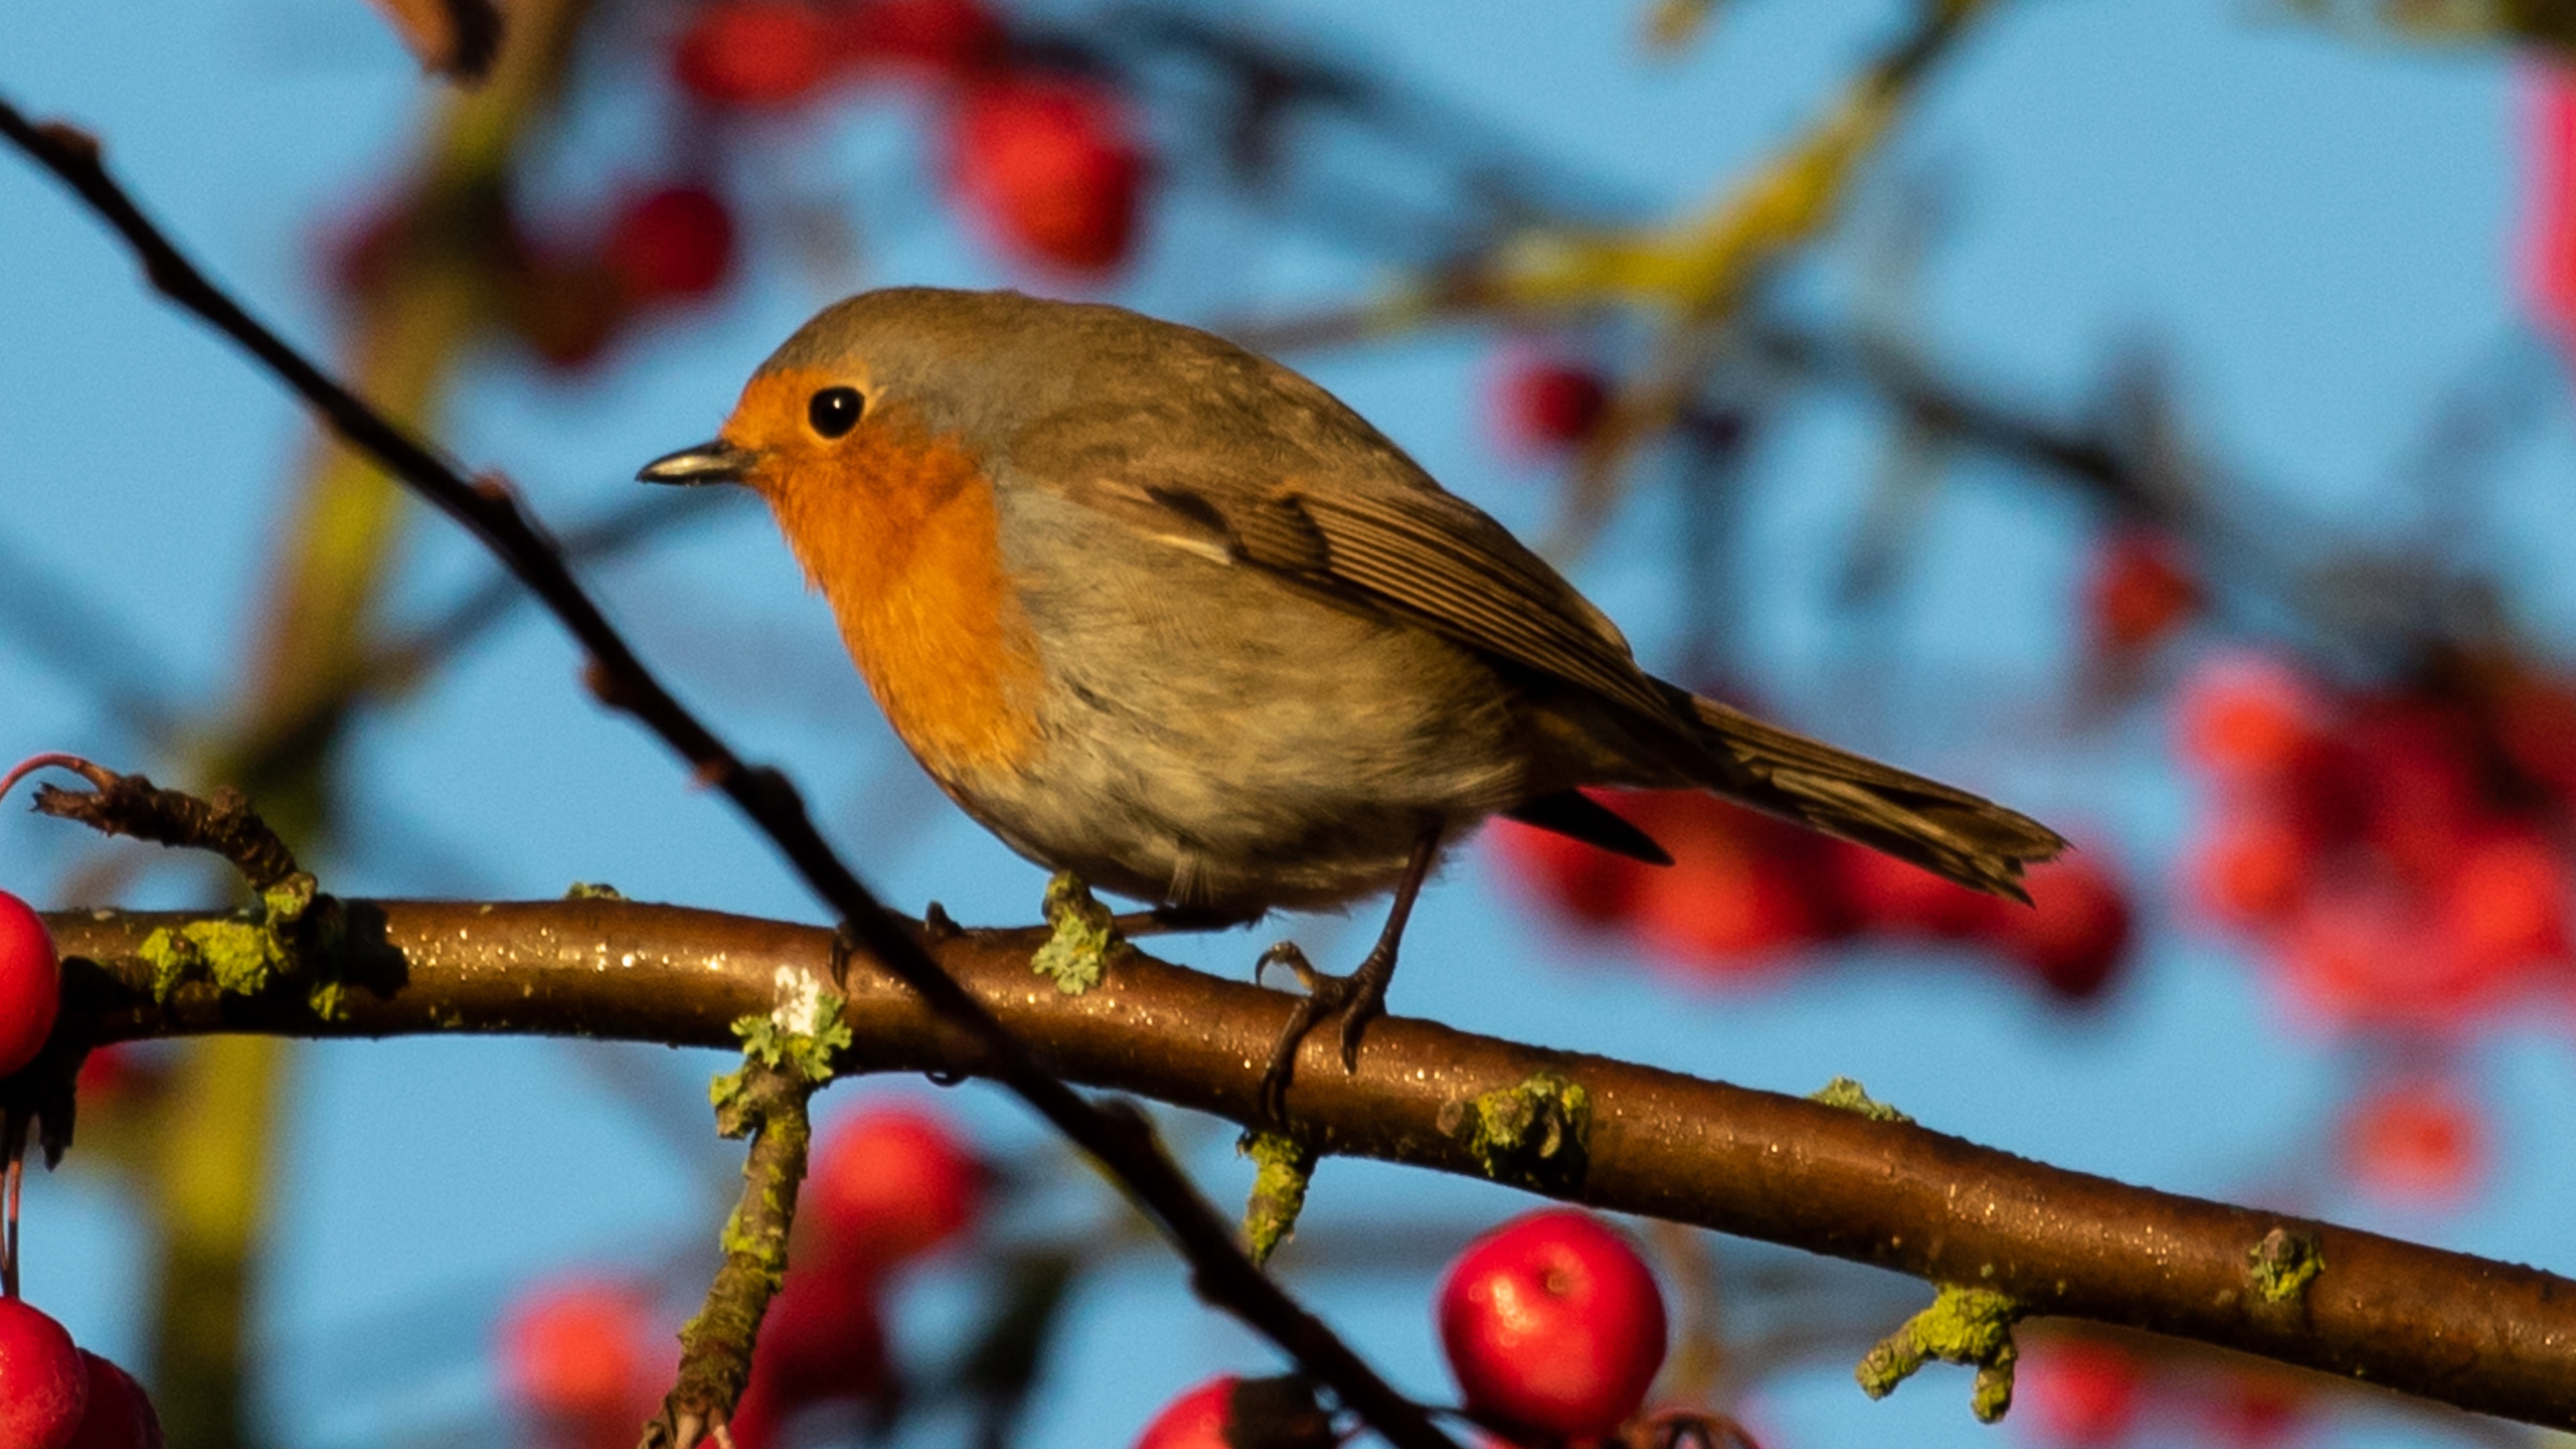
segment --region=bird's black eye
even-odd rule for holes
[[[836,386],[817,391],[810,400],[808,412],[810,424],[816,432],[826,439],[837,439],[849,433],[859,423],[864,407],[864,400],[858,390],[847,386]]]

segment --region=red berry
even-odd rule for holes
[[[1226,1433],[1232,1396],[1239,1379],[1236,1375],[1224,1375],[1203,1382],[1172,1401],[1143,1429],[1133,1449],[1231,1449]]]
[[[2525,246],[2525,283],[2530,305],[2540,322],[2568,337],[2576,337],[2576,73],[2562,67],[2540,67],[2530,107],[2528,230]]]
[[[2106,868],[2087,857],[2073,856],[2033,867],[2025,882],[2034,904],[2025,910],[2008,906],[1998,916],[1993,938],[2004,950],[2029,969],[2046,989],[2061,999],[2078,1002],[2096,997],[2108,984],[2125,957],[2132,929],[2131,909],[2118,881]]]
[[[953,120],[951,184],[986,232],[1005,250],[1032,261],[1086,273],[1106,272],[1127,257],[1135,231],[1145,178],[1146,159],[1128,102],[1104,83],[1074,76],[1030,74],[987,81],[969,88]]]
[[[2176,712],[2184,753],[2209,773],[2230,785],[2285,781],[2304,764],[2323,738],[2326,706],[2319,692],[2289,668],[2258,656],[2228,656],[2203,665],[2184,685]]]
[[[55,1321],[18,1298],[0,1298],[0,1444],[12,1449],[66,1449],[79,1429],[87,1401],[89,1371],[68,1333]]]
[[[2016,1368],[2015,1417],[2030,1425],[2046,1443],[2066,1449],[2101,1449],[2125,1439],[2137,1419],[2144,1369],[2136,1357],[2121,1346],[2093,1338],[2047,1338],[2023,1350]]]
[[[2306,1423],[2308,1396],[2303,1386],[2281,1374],[2256,1371],[2232,1374],[2219,1392],[2202,1396],[2215,1440],[2229,1449],[2276,1449],[2296,1436]]]
[[[2294,912],[2319,855],[2315,832],[2291,811],[2258,800],[2223,810],[2191,855],[2192,879],[2199,902],[2215,920],[2238,927],[2274,926]]]
[[[1501,377],[1496,399],[1497,421],[1504,437],[1527,452],[1552,453],[1579,445],[1593,434],[1607,412],[1610,399],[1609,386],[1596,370],[1566,362],[1535,359],[1510,367]]]
[[[2201,601],[2200,587],[2175,539],[2158,529],[2132,526],[2113,533],[2099,545],[2092,559],[2086,589],[2087,614],[2097,643],[2114,652],[2135,652],[2158,642],[2197,611]]]
[[[2576,795],[2576,680],[2520,673],[2500,686],[2491,704],[2494,741],[2514,769],[2530,782],[2563,799]]]
[[[677,185],[632,197],[621,206],[610,226],[605,248],[606,264],[622,281],[629,296],[639,301],[698,299],[717,290],[731,273],[735,243],[733,222],[723,199],[699,187]]]
[[[118,1365],[85,1350],[80,1352],[86,1371],[86,1410],[68,1449],[163,1449],[164,1437],[156,1412],[144,1389]]]
[[[585,257],[539,255],[508,279],[503,295],[509,325],[546,366],[572,373],[593,364],[634,314],[624,282],[602,261]]]
[[[1172,1401],[1142,1432],[1133,1449],[1240,1449],[1253,1444],[1265,1449],[1332,1449],[1338,1442],[1329,1417],[1316,1403],[1312,1386],[1294,1377],[1245,1380],[1235,1375],[1223,1375],[1204,1382]]]
[[[821,12],[796,0],[710,0],[695,11],[672,56],[676,79],[686,92],[712,105],[731,107],[783,107],[803,98],[823,80],[835,55],[835,36]]]
[[[1609,927],[1628,919],[1653,867],[1554,832],[1508,820],[1497,820],[1491,838],[1499,863],[1516,891],[1535,895],[1541,902],[1586,927]]]
[[[1470,1414],[1504,1432],[1582,1438],[1605,1434],[1635,1414],[1665,1355],[1667,1319],[1663,1301],[1649,1268],[1625,1238],[1586,1212],[1559,1207],[1526,1214],[1474,1240],[1452,1264],[1436,1295],[1442,1344]]]
[[[2459,970],[2502,988],[2520,969],[2565,958],[2569,952],[2568,867],[2559,850],[2535,832],[2512,830],[2492,832],[2468,844],[2449,865],[2449,875],[2434,905],[2434,923],[2447,945],[2460,954]]]
[[[2352,1107],[2343,1127],[2342,1145],[2345,1167],[2361,1188],[2382,1197],[2438,1204],[2465,1198],[2483,1175],[2487,1154],[2482,1114],[2477,1105],[2441,1082],[2416,1078],[2376,1089]]]
[[[1640,942],[1669,961],[1689,968],[1729,970],[1764,961],[1791,947],[1830,934],[1835,903],[1819,888],[1815,839],[1792,825],[1703,795],[1657,796],[1650,829],[1675,858],[1673,867],[1645,871],[1636,901],[1635,926]]]
[[[1968,936],[1995,930],[2003,911],[2014,907],[1990,895],[1963,887],[1916,865],[1863,846],[1832,839],[1822,845],[1822,857],[1844,915],[1859,929],[1893,935]]]
[[[790,1269],[781,1292],[771,1302],[758,1335],[749,1390],[762,1404],[744,1403],[750,1417],[780,1416],[816,1402],[873,1400],[887,1385],[886,1335],[875,1291],[868,1281],[821,1262]]]
[[[927,1253],[970,1229],[982,1210],[984,1171],[945,1117],[922,1105],[874,1103],[827,1130],[815,1152],[804,1201],[825,1256],[834,1264],[869,1277]]]
[[[645,1353],[651,1326],[650,1304],[640,1293],[621,1284],[574,1279],[542,1286],[522,1296],[503,1318],[498,1347],[501,1372],[509,1395],[536,1420],[549,1443],[586,1444],[610,1442],[620,1433],[630,1439],[651,1403],[654,1366]]]
[[[938,78],[959,79],[988,67],[1002,56],[1008,39],[1002,18],[980,0],[863,0],[849,9],[844,25],[845,52],[849,60],[862,65],[883,65],[918,70]]]
[[[17,1073],[34,1058],[51,1034],[60,1006],[61,978],[59,958],[49,934],[34,910],[16,896],[0,890],[0,1077]]]

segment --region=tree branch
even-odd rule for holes
[[[1589,1096],[1579,1167],[1549,1194],[1765,1240],[2007,1296],[2031,1316],[2081,1317],[2223,1346],[2472,1409],[2564,1429],[2576,1426],[2576,1280],[2334,1226],[2154,1191],[2054,1168],[1906,1123],[1593,1056],[1552,1051],[1392,1017],[1377,1024],[1357,1073],[1344,1076],[1319,1040],[1297,1076],[1299,1123],[1319,1149],[1479,1177],[1491,1173],[1459,1124],[1477,1101],[1553,1072]],[[67,958],[67,1028],[102,1040],[245,1030],[307,1036],[558,1032],[730,1048],[732,1023],[825,976],[833,937],[823,929],[666,906],[586,900],[527,903],[346,901],[346,960],[315,964],[350,984],[340,1019],[324,1021],[291,986],[246,999],[192,984],[156,1004],[140,943],[185,915],[67,912],[46,918]],[[1283,994],[1127,954],[1095,990],[1067,997],[1029,968],[1043,931],[971,931],[927,940],[940,965],[1064,1078],[1254,1124],[1263,1062],[1292,1003]],[[854,1035],[839,1070],[991,1075],[979,1041],[933,1012],[876,958],[851,961],[844,1019]]]
[[[37,124],[0,98],[0,136],[56,177],[128,244],[157,291],[222,332],[297,394],[345,441],[377,461],[390,475],[475,535],[547,608],[588,653],[590,685],[602,702],[635,718],[683,759],[697,779],[722,791],[773,844],[861,947],[921,996],[942,1026],[971,1040],[985,1071],[1011,1089],[1122,1182],[1192,1265],[1198,1290],[1270,1339],[1399,1449],[1457,1449],[1431,1419],[1251,1262],[1227,1222],[1149,1136],[1090,1103],[1047,1070],[974,996],[949,977],[822,838],[791,781],[774,768],[751,766],[671,694],[609,622],[511,488],[496,477],[470,481],[460,469],[303,355],[205,276],[105,170],[98,141],[68,124]]]

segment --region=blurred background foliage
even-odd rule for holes
[[[98,129],[147,202],[384,405],[525,488],[659,666],[806,783],[874,882],[977,921],[1033,919],[1039,878],[952,814],[892,744],[754,505],[629,488],[636,463],[709,433],[751,364],[821,301],[886,281],[997,285],[1114,300],[1221,330],[1317,373],[1465,494],[1549,548],[1666,673],[2035,810],[2082,842],[2023,913],[1706,801],[1630,799],[1682,860],[1664,873],[1499,829],[1428,900],[1397,1010],[1792,1091],[1850,1072],[1930,1124],[2079,1168],[2345,1219],[2563,1270],[2576,1103],[2565,1016],[2576,977],[2576,611],[2570,367],[2576,324],[2576,6],[2543,1],[1659,0],[1627,8],[1022,0],[511,0],[494,74],[464,92],[423,80],[390,33],[347,0],[140,1],[0,13],[0,87]],[[63,747],[190,785],[241,784],[338,892],[524,896],[607,878],[638,898],[810,915],[766,849],[570,686],[571,659],[477,557],[131,280],[120,257],[30,175],[0,171],[0,755]],[[228,1040],[101,1053],[84,1081],[82,1150],[30,1194],[30,1296],[149,1374],[174,1445],[622,1445],[659,1385],[734,1163],[705,1130],[701,1055],[542,1041],[291,1047]],[[1120,1445],[1192,1379],[1268,1367],[1086,1171],[981,1091],[853,1082],[831,1091],[802,1277],[774,1330],[745,1441]],[[1645,1227],[1679,1335],[1656,1399],[1729,1411],[1772,1447],[2002,1433],[2052,1448],[2538,1437],[2136,1338],[2035,1328],[2012,1423],[1978,1430],[1939,1374],[1883,1406],[1862,1404],[1846,1370],[1918,1297],[1894,1278]],[[1331,1162],[1281,1269],[1420,1397],[1446,1396],[1425,1307],[1441,1262],[1515,1202],[1501,1191]],[[41,904],[203,902],[223,881],[14,815],[0,821],[0,877]],[[1219,1193],[1249,1180],[1207,1123],[1166,1125]],[[1246,970],[1258,941],[1220,935],[1178,948],[1208,970]]]

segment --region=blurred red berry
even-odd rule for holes
[[[2351,792],[2358,806],[2364,841],[2407,883],[2422,888],[2443,878],[2484,810],[2474,758],[2475,739],[2467,718],[2452,708],[2414,697],[2365,700],[2344,732]]]
[[[620,206],[610,226],[604,250],[608,268],[620,278],[628,295],[637,301],[684,300],[706,296],[719,288],[731,273],[736,238],[731,214],[721,198],[699,187],[675,185],[631,197]]]
[[[2358,1186],[2375,1196],[2430,1205],[2448,1204],[2467,1197],[2483,1177],[2487,1158],[2485,1128],[2479,1107],[2445,1083],[2431,1078],[2411,1078],[2376,1088],[2350,1107],[2340,1139],[2346,1170]]]
[[[2319,692],[2288,667],[2258,656],[2232,655],[2206,662],[2184,683],[2176,711],[2181,747],[2191,761],[2223,782],[2238,785],[2279,784],[2305,763],[2322,738],[2327,710]]]
[[[1135,1443],[1135,1449],[1235,1449],[1227,1434],[1232,1393],[1240,1380],[1236,1375],[1224,1375],[1203,1382],[1172,1401],[1147,1425]]]
[[[564,372],[580,371],[596,361],[634,315],[624,281],[601,260],[584,257],[541,255],[529,259],[505,284],[503,302],[509,327],[547,367]]]
[[[2105,989],[2125,959],[2132,928],[2132,911],[2119,881],[2105,867],[2089,857],[2074,855],[2031,867],[2025,883],[2034,903],[2027,909],[2007,904],[1998,916],[1992,938],[2056,997],[2070,1001],[2091,1000]]]
[[[0,1298],[0,1444],[12,1449],[66,1449],[80,1427],[87,1401],[89,1372],[81,1354],[60,1324],[19,1298]]]
[[[1501,1431],[1579,1439],[1605,1434],[1636,1413],[1666,1353],[1666,1309],[1651,1271],[1623,1236],[1586,1212],[1556,1207],[1524,1215],[1476,1239],[1454,1260],[1437,1292],[1437,1313],[1442,1345],[1471,1415]]]
[[[2201,604],[2201,590],[2178,542],[2160,529],[2136,526],[2116,530],[2100,543],[2093,554],[2086,583],[2086,615],[2098,645],[2114,652],[2133,653],[2159,642],[2196,612]]]
[[[1201,1383],[1172,1401],[1141,1433],[1133,1449],[1323,1449],[1331,1449],[1339,1442],[1328,1415],[1317,1405],[1311,1385],[1295,1377],[1249,1379],[1227,1374]]]
[[[2198,903],[2215,920],[2238,928],[2275,926],[2293,914],[2319,856],[2316,832],[2294,812],[2260,798],[2223,806],[2190,854],[2190,873]]]
[[[959,80],[995,64],[1005,52],[1008,36],[1002,18],[982,0],[861,0],[846,10],[843,29],[845,57],[859,65],[883,65],[920,71],[939,79]]]
[[[61,975],[59,958],[45,925],[30,906],[15,895],[0,890],[0,1077],[14,1074],[31,1062],[51,1034],[60,1007]]]
[[[872,1282],[824,1263],[809,1263],[789,1270],[782,1291],[771,1301],[755,1347],[750,1393],[764,1397],[781,1415],[820,1401],[868,1401],[880,1395],[887,1386],[887,1345],[881,1310]]]
[[[632,1440],[653,1399],[652,1364],[646,1348],[654,1333],[649,1301],[633,1288],[611,1282],[575,1279],[543,1284],[521,1296],[504,1315],[499,1334],[499,1366],[507,1393],[535,1422],[541,1442],[584,1449]]]
[[[708,0],[693,13],[673,52],[674,74],[682,89],[699,100],[718,107],[784,107],[805,98],[825,77],[835,57],[836,37],[822,12],[797,0]]]
[[[968,88],[952,122],[951,185],[984,231],[1005,251],[1026,260],[1083,273],[1105,273],[1127,258],[1136,229],[1146,173],[1146,158],[1127,99],[1105,83],[1078,76],[1036,73],[987,80]]]
[[[163,1449],[164,1437],[155,1409],[143,1388],[119,1366],[84,1349],[80,1354],[86,1373],[86,1408],[79,1427],[67,1449]]]
[[[1553,832],[1507,820],[1496,820],[1491,827],[1497,861],[1516,890],[1536,896],[1540,902],[1586,927],[1616,926],[1630,917],[1649,876],[1659,869]]]
[[[2529,110],[2529,192],[2524,253],[2525,287],[2537,321],[2576,342],[2576,71],[2560,65],[2535,68]]]
[[[1609,407],[1610,395],[1607,383],[1597,371],[1573,363],[1535,358],[1512,364],[1500,377],[1495,403],[1496,420],[1503,437],[1521,449],[1539,454],[1559,452],[1583,443],[1598,428]]]
[[[804,1201],[823,1258],[835,1268],[871,1278],[929,1252],[969,1229],[979,1216],[984,1189],[983,1170],[945,1117],[925,1107],[911,1104],[873,1104],[827,1129],[816,1149]]]
[[[2308,1421],[2308,1395],[2303,1386],[2282,1374],[2255,1371],[2230,1374],[2216,1390],[2198,1396],[2208,1418],[2211,1435],[2223,1449],[2276,1449],[2298,1436]]]
[[[2017,908],[1995,897],[1966,888],[1912,864],[1867,847],[1831,839],[1821,846],[1822,859],[1844,915],[1856,929],[1892,935],[1924,935],[1949,938],[1985,933],[1997,928],[2002,910]]]
[[[2461,971],[2502,987],[2521,968],[2565,959],[2570,949],[2568,910],[2569,868],[2562,852],[2545,838],[2523,829],[2492,832],[2470,842],[2451,863],[2448,879],[2434,907],[2434,921],[2447,946],[2462,954]]]
[[[2145,1368],[2133,1353],[2118,1345],[2092,1337],[2046,1338],[2023,1350],[2015,1369],[2014,1419],[2034,1430],[2043,1443],[2063,1449],[2102,1449],[2126,1439],[2138,1417]]]
[[[2525,673],[2513,677],[2500,686],[2491,702],[2493,741],[2512,767],[2526,780],[2564,801],[2576,796],[2576,681]]]
[[[2466,1005],[2455,981],[2435,978],[2431,969],[2441,958],[2435,935],[2414,904],[2385,884],[2362,878],[2336,877],[2321,882],[2303,898],[2274,949],[2282,981],[2300,1006],[2323,1017],[2322,1024],[2343,1027],[2359,1025],[2437,1027],[2454,1023]]]
[[[1649,828],[1676,860],[1671,868],[1645,868],[1635,905],[1635,929],[1641,943],[1667,960],[1687,967],[1732,970],[1830,933],[1832,906],[1816,864],[1815,840],[1800,828],[1709,797],[1676,795],[1666,798]]]

